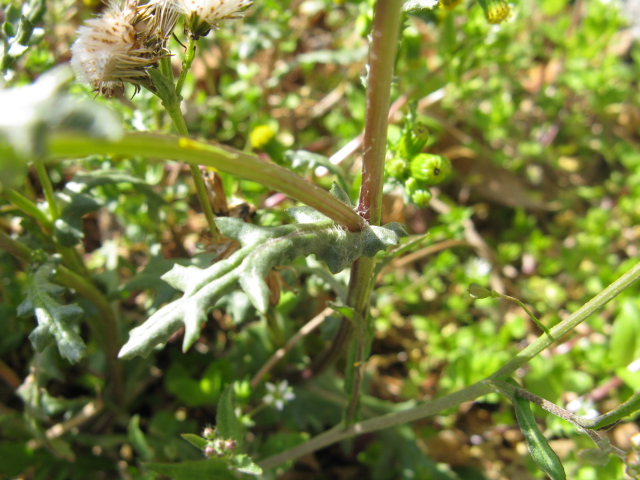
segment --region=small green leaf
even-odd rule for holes
[[[203,451],[207,444],[207,440],[197,435],[187,433],[189,434],[181,434],[181,437],[197,448]]]
[[[327,302],[326,305],[342,315],[346,318],[353,320],[356,314],[356,310],[353,308],[345,305],[339,304],[332,302]]]
[[[175,480],[237,480],[236,475],[229,469],[229,465],[225,461],[217,459],[206,459],[208,460],[190,461],[175,463],[148,463],[144,466],[155,472],[170,477]]]
[[[635,299],[630,298],[623,301],[619,312],[613,322],[613,326],[612,331],[609,350],[611,359],[614,367],[625,367],[640,355],[640,323],[637,318],[640,318],[640,310]]]
[[[153,451],[140,427],[140,415],[134,415],[130,420],[127,429],[127,436],[128,440],[132,445],[136,452],[145,460],[149,460],[153,458]]]
[[[52,343],[56,343],[61,355],[72,363],[78,362],[84,355],[87,348],[82,339],[74,329],[74,324],[83,315],[83,311],[77,304],[61,305],[56,298],[62,294],[64,288],[52,283],[50,279],[55,275],[58,259],[53,256],[37,268],[30,280],[26,299],[18,306],[18,316],[25,316],[35,313],[39,325],[32,332],[29,337],[37,351],[41,351]]]
[[[180,104],[180,99],[176,92],[173,80],[168,78],[159,71],[161,70],[154,68],[147,69],[147,71],[153,83],[157,90],[157,94],[166,108],[170,108]]]
[[[60,217],[54,223],[54,234],[59,242],[63,245],[69,247],[76,245],[84,237],[82,221],[84,215],[98,210],[103,204],[93,197],[82,193],[73,195],[68,198],[69,202],[62,211]]]
[[[261,475],[264,471],[256,464],[253,461],[249,456],[244,454],[233,456],[230,461],[232,467],[238,471],[242,473],[253,475]]]
[[[232,439],[241,444],[243,439],[243,427],[235,413],[234,390],[233,384],[230,384],[223,392],[217,404],[216,425],[216,431],[222,440]]]
[[[529,401],[521,397],[516,393],[513,397],[513,401],[517,420],[526,442],[528,448],[536,465],[543,471],[553,480],[566,480],[565,471],[559,458],[549,445],[546,439],[539,429],[532,411],[530,408]]]

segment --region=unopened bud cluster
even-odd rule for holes
[[[232,439],[224,439],[219,437],[215,429],[210,427],[204,429],[202,436],[207,442],[207,443],[203,451],[205,456],[208,458],[214,457],[215,458],[229,457],[233,455],[237,447],[237,442]]]
[[[405,194],[412,203],[422,207],[428,205],[432,197],[429,187],[443,182],[450,177],[452,170],[450,161],[445,157],[437,154],[421,153],[429,138],[429,134],[425,125],[414,120],[411,114],[407,119],[403,135],[392,150],[393,154],[387,161],[385,165],[385,173],[404,184]]]
[[[506,20],[511,16],[512,10],[510,5],[507,0],[478,0],[488,22],[492,24],[499,24]],[[439,0],[438,5],[445,10],[453,10],[461,4],[463,0]]]
[[[242,13],[251,5],[253,0],[109,0],[104,14],[88,21],[78,29],[78,37],[71,49],[72,56],[71,64],[79,80],[91,86],[97,93],[110,96],[122,91],[126,82],[136,86],[136,91],[142,86],[153,88],[147,70],[156,66],[161,58],[171,55],[167,48],[167,42],[173,32],[179,17],[184,17],[185,31],[192,38],[196,39],[207,34],[223,20],[240,18]]]

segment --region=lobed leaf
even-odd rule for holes
[[[183,351],[187,350],[197,339],[208,312],[221,297],[238,286],[245,292],[256,309],[264,313],[268,308],[269,289],[264,279],[272,268],[288,263],[301,256],[315,255],[317,259],[325,262],[332,273],[337,273],[362,256],[372,257],[378,252],[398,243],[406,233],[400,224],[392,223],[382,227],[371,226],[360,232],[347,232],[326,217],[309,207],[299,207],[287,211],[299,223],[277,227],[262,227],[245,223],[238,219],[223,217],[216,220],[218,228],[224,236],[237,240],[242,248],[228,258],[220,261],[205,269],[176,265],[162,277],[171,286],[184,292],[182,297],[160,309],[142,325],[132,330],[128,341],[122,348],[119,355],[122,359],[137,355],[147,356],[156,345],[164,343],[183,325],[185,329]]]
[[[86,351],[86,346],[81,338],[74,328],[74,324],[84,312],[77,304],[65,305],[60,304],[57,299],[63,292],[64,288],[51,282],[50,279],[55,275],[58,259],[54,257],[46,261],[36,269],[29,282],[26,299],[18,307],[18,316],[26,316],[34,313],[39,324],[32,332],[29,337],[36,350],[40,352],[53,343],[57,344],[61,356],[74,363],[81,359]]]

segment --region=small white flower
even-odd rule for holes
[[[142,19],[136,0],[127,0],[122,4],[112,0],[104,16],[86,21],[85,25],[78,28],[78,37],[71,48],[72,57],[71,64],[79,80],[90,85],[99,93],[109,96],[122,89],[125,81],[138,85],[146,83],[148,79],[146,68],[156,64],[158,59],[157,42],[151,41],[148,34],[139,32],[140,26],[144,27],[144,23],[138,24]]]
[[[266,383],[266,387],[269,392],[263,398],[263,402],[268,405],[274,405],[276,409],[280,411],[283,410],[285,404],[295,398],[292,387],[288,387],[288,382],[285,380],[278,384]]]
[[[191,35],[195,38],[206,35],[211,29],[216,27],[219,22],[225,20],[242,18],[243,12],[249,8],[252,4],[254,0],[168,0],[170,5],[174,10],[187,17],[186,25]]]

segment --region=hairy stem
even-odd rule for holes
[[[360,231],[367,226],[367,222],[350,207],[332,195],[327,191],[286,169],[264,161],[256,157],[222,145],[173,136],[145,133],[133,133],[125,134],[122,139],[113,142],[74,135],[58,133],[49,137],[49,153],[55,157],[84,157],[95,154],[119,155],[128,156],[137,155],[149,158],[172,159],[196,165],[208,166],[267,186],[292,197],[322,213],[340,225],[352,231]]]
[[[382,209],[382,189],[384,181],[384,164],[386,152],[387,134],[391,88],[403,0],[379,0],[376,4],[373,23],[372,40],[369,55],[369,72],[367,84],[367,106],[363,148],[363,160],[362,183],[358,207],[359,213],[372,225],[380,225]],[[348,304],[356,310],[358,321],[367,323],[375,262],[371,259],[361,258],[355,262],[351,272]],[[351,422],[355,417],[364,362],[369,342],[366,326],[359,326],[354,341],[356,342],[354,364],[346,367],[354,369],[350,397],[350,403],[347,410],[347,422]],[[343,341],[351,336],[350,327],[344,326],[347,332],[342,331],[341,336],[334,339]],[[343,319],[343,324],[350,321]]]
[[[497,390],[496,380],[502,380],[510,375],[553,342],[544,334],[498,370],[486,379],[459,391],[406,410],[391,413],[352,424],[346,428],[341,424],[303,444],[259,462],[262,468],[270,468],[350,437],[391,427],[418,420],[435,414]],[[570,316],[550,330],[555,339],[566,334],[640,278],[640,262]],[[628,405],[635,407],[638,400],[635,396],[613,412],[628,412]],[[603,416],[604,423],[618,417],[608,414]],[[602,421],[595,425],[600,426]]]

